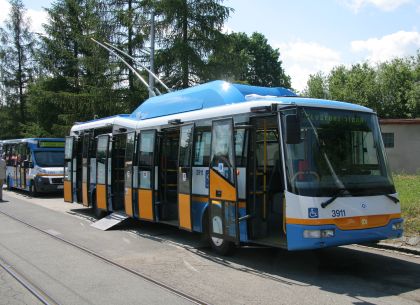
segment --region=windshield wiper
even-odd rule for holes
[[[349,191],[348,190],[344,188],[340,188],[336,194],[332,197],[325,201],[321,203],[321,207],[324,208],[326,207],[334,201],[339,197],[343,196],[344,195],[350,195]]]
[[[391,200],[396,204],[400,202],[401,201],[397,198],[391,195],[387,194],[384,195]]]

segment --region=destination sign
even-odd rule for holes
[[[41,148],[64,148],[65,144],[65,142],[63,141],[39,141],[38,143],[38,147]]]

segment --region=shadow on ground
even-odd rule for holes
[[[289,285],[316,286],[328,292],[347,295],[356,298],[360,297],[377,298],[386,296],[399,295],[420,289],[420,259],[406,260],[377,253],[371,253],[362,248],[348,247],[337,247],[314,251],[305,251],[291,252],[286,250],[263,247],[246,247],[240,248],[230,257],[219,256],[212,251],[200,234],[187,232],[168,225],[128,219],[111,230],[127,230],[139,236],[162,243],[173,243],[209,261],[243,272],[249,273]],[[87,208],[71,209],[71,212],[87,219],[94,221],[92,210]],[[406,295],[413,301],[420,302],[419,292],[416,296]],[[357,304],[370,304],[360,300]]]

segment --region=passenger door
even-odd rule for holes
[[[65,151],[64,174],[64,201],[67,202],[73,202],[73,162],[74,142],[74,138],[73,136],[69,136],[65,138]]]
[[[209,175],[210,189],[209,193],[210,205],[210,233],[212,237],[221,238],[239,243],[238,201],[237,180],[237,175],[235,161],[234,130],[233,123],[233,119],[214,120],[212,124],[212,137]]]
[[[28,186],[29,188],[29,183],[27,183],[27,174],[29,170],[26,166],[25,168],[25,162],[26,160],[26,164],[29,165],[29,160],[30,152],[28,143],[24,143],[26,144],[23,144],[23,149],[21,167],[21,184],[23,189],[27,189]]]
[[[156,134],[156,130],[146,130],[140,132],[137,151],[138,159],[138,171],[139,175],[138,180],[139,185],[138,194],[138,210],[139,218],[145,220],[154,221],[155,219],[154,205],[155,199],[154,193],[155,187],[155,168]]]
[[[194,131],[194,124],[189,124],[181,127],[180,132],[178,168],[178,207],[179,227],[192,232],[192,198],[191,194],[192,186],[192,154]]]
[[[90,170],[89,161],[89,151],[90,147],[91,135],[92,134],[88,133],[83,136],[82,151],[82,204],[85,206],[89,206],[89,198],[88,194],[89,188],[90,173],[89,168]]]
[[[136,136],[135,132],[131,132],[127,134],[125,154],[124,167],[124,201],[125,213],[130,216],[133,216],[133,164],[135,148],[135,142]]]
[[[96,208],[107,211],[108,195],[108,187],[109,174],[108,176],[109,166],[108,157],[109,153],[110,137],[109,135],[100,135],[97,140],[96,171],[96,179],[97,183],[96,188]]]

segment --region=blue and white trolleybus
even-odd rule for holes
[[[236,246],[249,243],[279,247],[291,250],[315,249],[348,244],[370,242],[402,236],[402,222],[400,205],[386,157],[377,116],[372,109],[349,103],[298,97],[291,91],[281,88],[257,87],[216,81],[194,87],[150,98],[143,103],[131,115],[121,115],[77,124],[72,127],[70,136],[66,138],[65,200],[93,207],[98,215],[118,211],[137,219],[174,225],[182,229],[206,234],[213,248],[220,253],[227,253]]]

